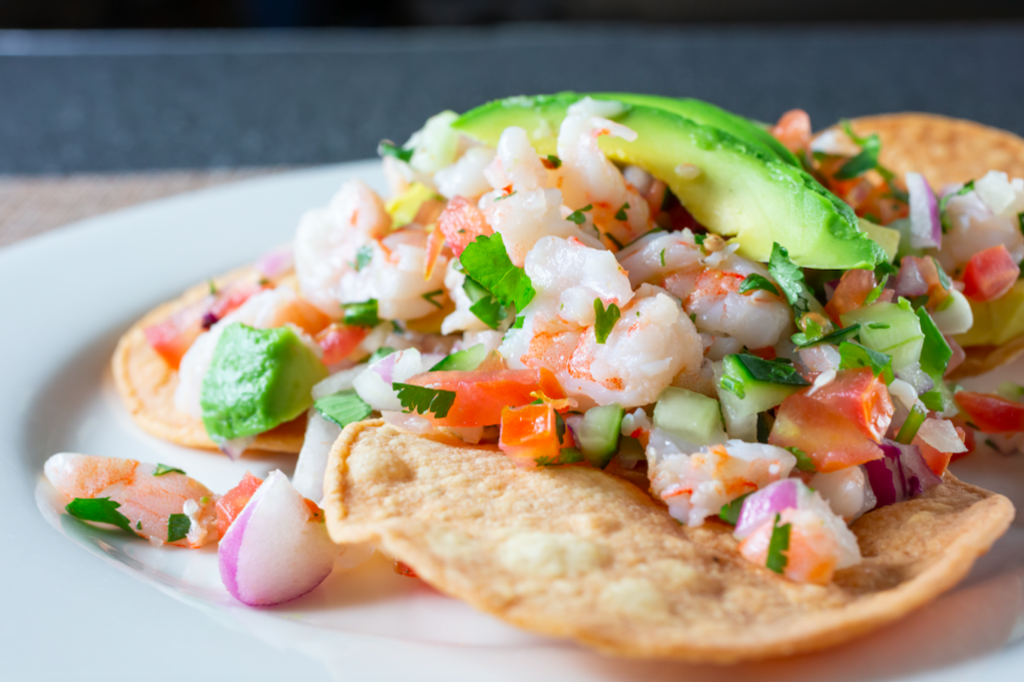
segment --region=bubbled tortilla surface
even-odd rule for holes
[[[167,364],[150,346],[143,331],[147,326],[163,321],[179,310],[207,295],[210,283],[205,282],[190,289],[180,297],[156,308],[134,324],[119,341],[112,360],[112,369],[116,387],[123,403],[139,426],[155,437],[183,446],[210,449],[218,449],[209,437],[201,420],[177,410],[174,404],[174,395],[178,382],[178,371]],[[257,436],[250,449],[298,453],[302,445],[305,429],[305,415]],[[212,280],[219,289],[234,282],[259,280],[259,275],[253,268],[243,268]]]
[[[578,466],[530,469],[518,468],[498,449],[412,435],[376,420],[348,425],[331,451],[325,484],[325,509],[330,536],[338,543],[374,542],[413,568],[417,575],[438,589],[519,627],[548,635],[570,638],[602,652],[619,656],[727,663],[803,652],[842,642],[892,621],[952,587],[1007,528],[1015,511],[1006,498],[952,479],[919,498],[870,513],[852,525],[866,559],[858,566],[839,571],[831,586],[798,585],[740,558],[730,527],[713,520],[698,528],[683,527],[638,487],[598,470]]]

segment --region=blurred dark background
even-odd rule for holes
[[[494,0],[373,0],[361,2],[322,0],[1,0],[0,5],[0,28],[61,28],[82,29],[105,28],[200,28],[349,26],[370,27],[399,26],[472,25],[511,21],[605,21],[682,22],[919,21],[999,20],[1024,17],[1024,0],[957,2],[924,2],[920,0],[854,0],[850,2],[812,0],[521,0],[517,2],[498,2]]]

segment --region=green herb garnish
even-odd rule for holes
[[[858,334],[860,330],[860,323],[854,323],[848,327],[836,330],[828,334],[820,336],[816,338],[808,338],[806,334],[794,334],[791,339],[798,348],[806,348],[822,344],[830,344],[837,345],[844,341],[849,339]]]
[[[769,262],[769,273],[781,289],[792,308],[799,313],[807,313],[810,309],[810,301],[812,297],[806,285],[804,275],[800,267],[793,263],[789,258],[787,249],[774,242]]]
[[[481,235],[468,245],[459,258],[466,274],[486,289],[503,305],[507,308],[514,306],[519,313],[528,305],[536,293],[529,278],[523,269],[513,265],[507,253],[500,232],[489,236]]]
[[[473,314],[491,329],[497,330],[502,322],[509,314],[508,310],[482,285],[468,275],[463,282],[463,290],[472,303],[470,310]]]
[[[362,245],[357,251],[354,265],[354,269],[358,272],[368,265],[369,265],[373,257],[373,250],[371,246],[367,245]]]
[[[399,147],[389,140],[382,140],[378,146],[378,155],[382,157],[387,156],[391,156],[407,163],[410,161],[414,153],[414,149],[411,148],[407,149]]]
[[[840,365],[840,370],[855,369],[866,367],[870,367],[875,376],[880,376],[887,385],[895,379],[891,365],[891,357],[887,354],[873,350],[852,341],[847,341],[839,344],[839,350],[841,358]]]
[[[433,298],[444,294],[444,289],[438,289],[433,291],[422,294],[421,297],[428,302],[440,309],[444,306]]]
[[[804,451],[797,447],[796,446],[784,448],[796,457],[796,466],[798,470],[806,472],[817,472],[816,466],[812,458]]]
[[[379,325],[381,321],[378,316],[378,303],[376,299],[372,299],[362,302],[341,304],[344,324],[349,326],[372,327]]]
[[[593,210],[593,204],[588,204],[588,205],[580,209],[573,211],[566,219],[578,225],[583,225],[586,221],[586,217],[584,213]]]
[[[780,295],[778,289],[768,279],[761,275],[756,273],[750,273],[741,283],[739,289],[739,294],[746,294],[758,290],[763,290],[778,296]],[[664,265],[664,260],[662,254],[662,265]]]
[[[393,390],[397,391],[399,400],[405,412],[416,412],[420,414],[432,413],[438,419],[446,417],[454,402],[456,395],[454,391],[435,389],[408,384],[395,382],[392,386]]]
[[[766,563],[766,567],[776,573],[782,574],[788,563],[788,557],[784,554],[789,548],[791,524],[785,524],[780,526],[779,522],[781,518],[780,514],[776,514],[773,524],[773,529],[771,538],[769,544]]]
[[[187,515],[178,513],[180,514],[172,514],[169,516],[167,532],[167,542],[172,543],[180,540],[186,538],[191,526],[191,521]]]
[[[164,475],[168,473],[179,473],[183,475],[187,475],[186,472],[181,469],[168,466],[164,464],[158,463],[155,469],[152,474],[154,476],[160,476]]]
[[[594,307],[596,319],[595,324],[595,333],[597,344],[605,344],[609,335],[620,316],[620,310],[616,304],[610,304],[606,310],[599,297],[594,300]]]
[[[728,503],[722,506],[719,516],[722,520],[732,525],[736,525],[739,519],[743,503],[747,497],[751,495],[753,491],[744,494]]]
[[[348,424],[363,420],[370,416],[373,410],[357,393],[355,389],[347,389],[331,395],[323,397],[315,401],[314,406],[321,415],[341,428],[345,428]]]
[[[627,219],[626,209],[630,209],[630,204],[627,202],[621,206],[615,214],[615,219],[621,221],[626,221]]]
[[[83,498],[75,498],[64,508],[72,516],[81,520],[86,521],[105,523],[116,526],[128,532],[133,532],[129,519],[117,510],[121,505],[107,497],[87,499]]]

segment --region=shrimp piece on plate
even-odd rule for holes
[[[44,475],[58,491],[70,498],[81,499],[107,498],[118,505],[114,512],[123,516],[132,532],[156,542],[166,543],[172,530],[177,536],[170,543],[181,547],[197,548],[218,539],[216,503],[218,497],[199,482],[175,470],[158,472],[156,465],[125,459],[111,458],[59,452],[48,459],[44,467]],[[180,516],[188,518],[187,532]]]
[[[786,450],[771,445],[733,440],[697,448],[689,444],[679,443],[660,429],[654,428],[650,433],[646,452],[652,493],[667,503],[670,514],[682,523],[693,526],[702,525],[706,517],[718,514],[722,506],[747,493],[753,492],[787,476],[796,464],[796,458]],[[696,452],[688,453],[691,448]]]
[[[653,402],[675,375],[689,366],[700,367],[702,345],[694,327],[675,299],[655,287],[643,287],[634,295],[627,276],[609,251],[589,248],[579,240],[550,237],[540,240],[527,257],[525,268],[538,294],[525,309],[523,327],[509,330],[499,350],[513,368],[546,367],[554,372],[568,392],[588,404],[617,402],[629,408]],[[597,343],[595,300],[606,311],[615,305],[621,314],[603,343]]]
[[[296,271],[302,295],[330,317],[337,319],[343,315],[342,304],[364,302],[374,298],[378,303],[378,315],[383,319],[413,319],[431,314],[438,308],[422,295],[442,289],[447,256],[439,255],[429,278],[424,277],[428,233],[416,225],[391,232],[391,220],[380,198],[364,183],[354,180],[346,183],[326,208],[309,211],[302,217],[295,240]]]
[[[557,141],[557,151],[562,164],[558,171],[561,189],[567,206],[578,209],[589,205],[593,207],[591,217],[601,232],[609,235],[619,244],[627,244],[649,230],[651,219],[649,206],[639,191],[627,182],[623,174],[607,157],[597,144],[601,136],[610,135],[630,141],[637,139],[637,132],[608,119],[622,112],[622,104],[615,102],[597,101],[585,98],[569,107],[566,118],[562,122]]]
[[[522,127],[508,127],[501,135],[494,160],[484,173],[494,190],[480,197],[479,206],[491,228],[502,235],[502,239],[511,260],[517,267],[522,267],[529,252],[540,239],[547,236],[564,237],[575,237],[594,246],[598,245],[593,235],[585,235],[576,224],[566,219],[562,207],[562,193],[557,189],[552,189],[553,178],[541,162]]]

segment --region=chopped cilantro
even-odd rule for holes
[[[349,424],[365,419],[372,413],[372,409],[357,393],[354,389],[347,389],[331,395],[323,397],[315,401],[314,406],[321,415],[341,428],[345,428]]]
[[[584,458],[581,451],[575,447],[569,447],[565,448],[562,448],[559,453],[559,464],[570,464],[582,462]]]
[[[454,391],[435,389],[402,383],[394,382],[392,386],[393,390],[397,391],[399,400],[405,412],[416,412],[420,414],[432,413],[438,418],[446,417],[454,402],[456,395]]]
[[[628,217],[625,210],[630,208],[630,204],[626,201],[618,210],[614,216],[616,220],[622,221],[626,221]]]
[[[880,296],[887,282],[889,275],[884,273],[878,285],[869,292],[864,301],[863,306],[869,305],[875,302]]]
[[[789,549],[791,524],[778,525],[781,517],[780,514],[776,514],[771,537],[769,544],[766,563],[766,567],[776,573],[782,574],[788,563],[788,558],[784,553]]]
[[[382,157],[387,156],[391,156],[407,163],[410,161],[414,153],[414,149],[407,149],[399,147],[389,140],[382,140],[378,146],[378,155]]]
[[[930,257],[936,269],[941,286],[948,291],[952,289],[952,285],[948,275],[935,257]]]
[[[953,353],[951,348],[925,308],[921,307],[916,310],[924,336],[924,340],[920,356],[921,369],[937,382],[941,381]]]
[[[621,251],[624,247],[620,241],[616,238],[609,232],[602,235],[607,238],[616,248],[617,250]]]
[[[796,446],[784,448],[796,457],[796,466],[798,470],[806,472],[815,472],[817,471],[815,463],[807,453]]]
[[[438,289],[433,291],[422,294],[421,297],[428,302],[435,306],[439,309],[443,309],[443,305],[435,300],[433,299],[436,297],[444,294],[444,289]]]
[[[494,199],[495,202],[503,200],[508,198],[516,194],[518,192],[516,191],[515,190],[507,194],[504,194]]]
[[[525,316],[520,315],[516,317],[511,327],[513,329],[519,329],[523,328],[523,325],[525,321]]]
[[[891,357],[887,354],[873,350],[852,341],[845,341],[839,344],[840,359],[840,370],[855,369],[866,367],[870,367],[876,376],[881,376],[884,382],[888,385],[893,381],[894,377],[891,365]]]
[[[759,290],[764,290],[777,296],[780,295],[778,289],[768,279],[757,273],[751,273],[741,282],[738,293],[743,294]],[[664,260],[661,264],[664,265]]]
[[[172,514],[169,516],[167,532],[167,542],[172,543],[180,540],[186,538],[191,526],[191,521],[187,515],[178,513],[180,514]]]
[[[665,267],[665,249],[662,249],[659,255],[660,263],[662,267]]]
[[[562,161],[558,156],[549,154],[546,157],[547,164],[543,164],[547,167],[551,169],[558,169],[562,165]]]
[[[378,303],[376,299],[371,299],[364,302],[350,303],[342,304],[344,324],[349,326],[372,327],[378,325],[381,321],[378,316]]]
[[[719,515],[722,520],[734,526],[738,522],[742,507],[745,500],[753,491],[744,494],[722,506]]]
[[[358,272],[371,263],[373,256],[373,249],[369,244],[361,246],[357,251],[354,265],[354,269]]]
[[[483,235],[478,237],[466,247],[460,257],[461,262],[466,274],[490,292],[505,308],[515,307],[519,313],[528,305],[536,293],[529,278],[523,269],[515,266],[511,261],[507,253],[500,232],[489,236]]]
[[[87,499],[83,498],[74,498],[66,507],[66,511],[72,516],[81,520],[111,524],[116,526],[128,532],[133,532],[129,519],[117,510],[121,505],[108,497]]]
[[[808,338],[806,334],[794,334],[791,340],[796,344],[798,348],[806,348],[825,343],[836,345],[857,335],[860,329],[860,323],[854,323],[848,327],[837,330],[814,339]]]
[[[141,520],[139,520],[136,525],[136,530],[142,531],[142,527]]]
[[[689,316],[692,322],[695,324],[697,319],[697,315],[695,313],[691,313]]]
[[[792,262],[789,258],[787,249],[774,242],[769,262],[769,271],[772,277],[785,294],[787,300],[793,309],[800,313],[808,312],[810,308],[809,300],[811,295],[806,285],[803,273],[799,266]]]
[[[583,225],[586,221],[586,217],[584,213],[592,210],[593,208],[592,204],[588,204],[588,205],[580,209],[573,211],[566,219],[578,225]]]
[[[497,330],[502,322],[508,315],[508,311],[483,285],[467,275],[463,284],[463,290],[472,303],[470,310],[474,315],[492,329]]]
[[[594,307],[596,319],[595,324],[595,333],[597,344],[605,344],[610,333],[621,315],[620,310],[616,304],[610,304],[606,310],[599,297],[594,300]]]
[[[801,376],[789,360],[785,359],[767,360],[748,353],[740,353],[735,356],[754,380],[779,384],[797,386],[807,386],[811,383]]]
[[[704,242],[708,235],[706,233],[694,234],[695,243],[699,246],[702,246]]]
[[[383,346],[373,352],[366,361],[371,364],[397,351],[393,347]]]
[[[164,475],[168,473],[179,473],[186,476],[186,472],[181,469],[168,466],[168,465],[158,463],[155,469],[152,474],[154,476],[159,476]]]
[[[859,176],[868,171],[878,167],[878,159],[881,148],[881,143],[878,135],[874,133],[866,138],[859,137],[854,133],[848,120],[843,120],[841,124],[848,137],[856,144],[861,147],[861,151],[842,166],[835,174],[835,178],[841,180],[848,180]]]

